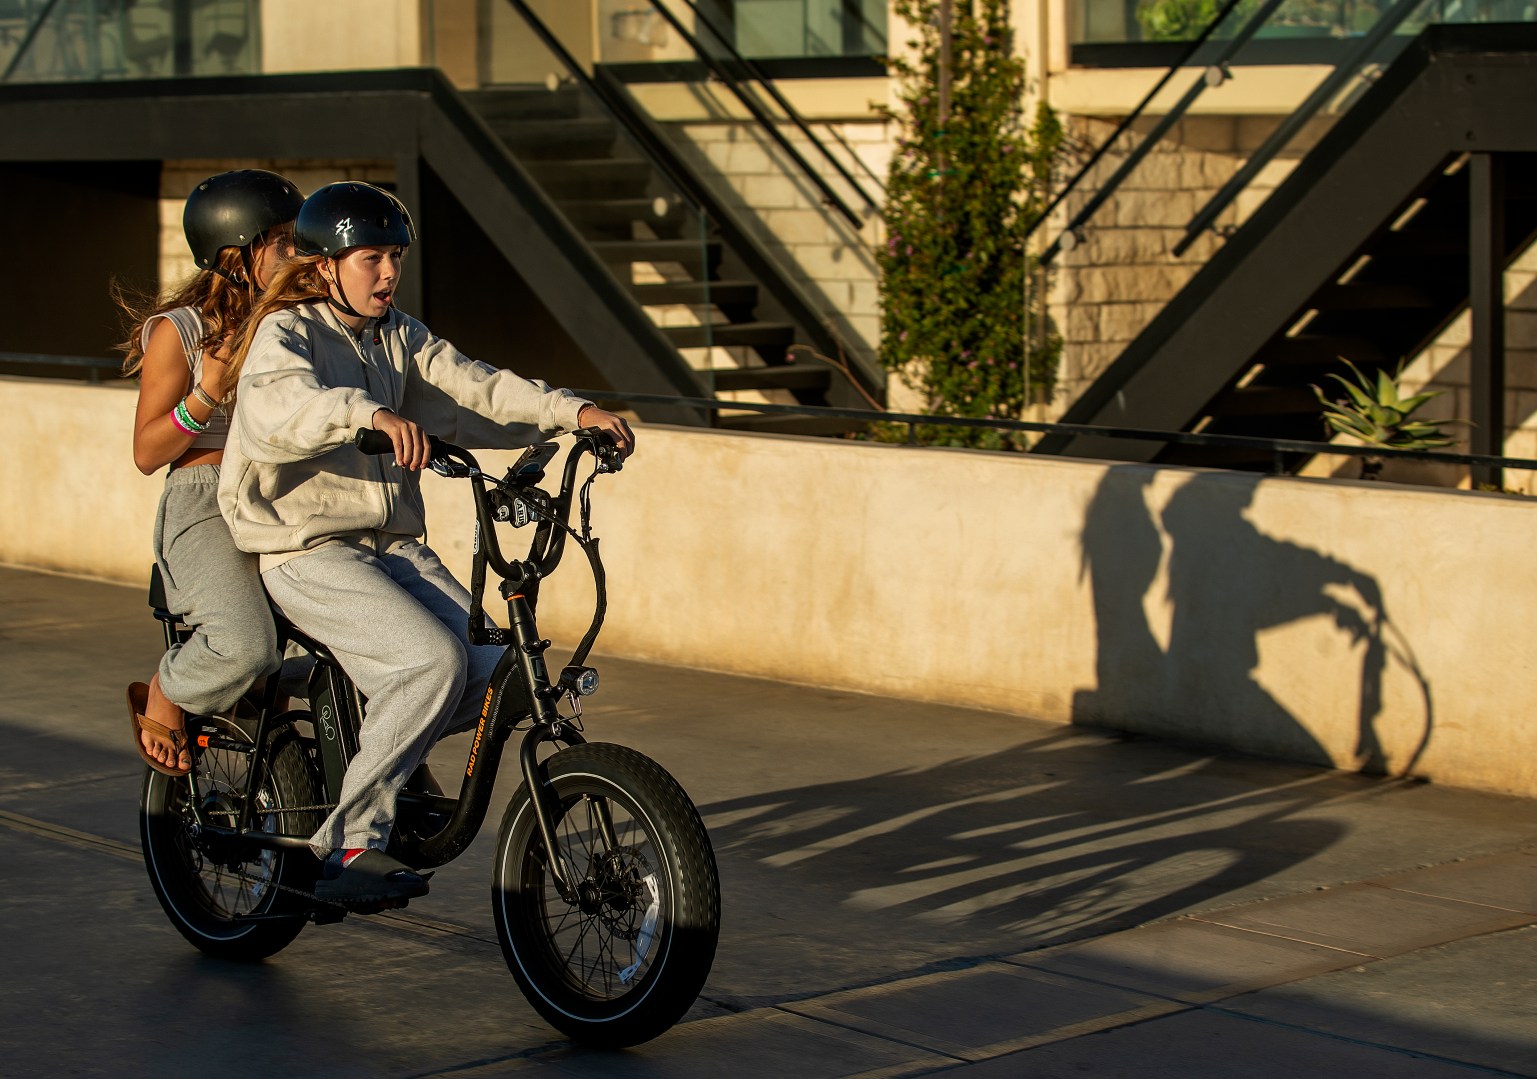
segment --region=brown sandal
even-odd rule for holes
[[[146,732],[152,737],[170,742],[178,759],[188,750],[185,729],[173,729],[147,717],[144,713],[147,708],[149,687],[146,683],[134,682],[127,688],[127,697],[136,749],[146,765],[158,772],[175,777],[188,775],[192,769],[177,769],[167,766],[150,755],[143,744],[143,736]]]

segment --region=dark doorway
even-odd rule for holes
[[[8,208],[8,250],[0,265],[0,292],[7,305],[7,326],[0,351],[107,358],[124,333],[121,316],[110,294],[114,279],[131,289],[153,293],[157,287],[160,240],[158,206],[160,161],[81,162],[16,163],[0,165],[0,203]]]

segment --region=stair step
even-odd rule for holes
[[[655,212],[657,199],[640,196],[625,198],[601,199],[556,199],[558,207],[574,224],[597,226],[618,226],[640,221],[654,228],[669,224],[674,225],[685,217],[682,207],[669,201],[664,202],[666,212],[659,217]]]
[[[596,241],[589,245],[605,261],[619,264],[640,262],[661,263],[678,263],[697,269],[705,265],[714,266],[720,258],[721,246],[719,241],[712,240],[704,243],[692,238],[684,239]]]
[[[1364,253],[1373,257],[1457,259],[1466,260],[1468,249],[1468,239],[1465,232],[1450,230],[1415,229],[1411,227],[1398,232],[1389,232],[1375,239]]]
[[[662,333],[678,348],[717,346],[749,346],[764,349],[783,349],[793,342],[795,334],[794,327],[787,323],[747,322],[743,323],[716,323],[704,325],[661,326]]]
[[[607,158],[619,139],[614,124],[603,118],[558,118],[501,120],[489,123],[494,132],[524,160],[586,160]]]
[[[584,92],[571,87],[565,87],[552,91],[542,86],[465,91],[464,96],[475,110],[493,126],[502,121],[541,119],[568,119],[584,116],[602,115],[597,104],[589,100]]]
[[[1323,409],[1312,390],[1306,387],[1251,385],[1235,390],[1218,399],[1214,412],[1222,418],[1242,416],[1246,417],[1306,414],[1315,416]]]
[[[1266,344],[1254,360],[1267,365],[1326,366],[1339,366],[1339,358],[1344,357],[1359,366],[1381,367],[1395,363],[1398,357],[1388,356],[1382,345],[1368,339],[1304,334],[1291,337],[1278,338]]]
[[[686,281],[688,282],[632,284],[629,290],[644,307],[674,304],[700,305],[711,304],[722,307],[752,307],[758,301],[758,285],[751,281]]]
[[[533,177],[556,199],[637,197],[644,194],[652,178],[652,169],[650,163],[640,158],[595,158],[583,160],[528,161],[525,166]]]
[[[1426,289],[1406,284],[1362,282],[1323,286],[1313,297],[1310,305],[1322,309],[1352,311],[1411,310],[1427,310],[1439,306],[1435,297]]]
[[[792,363],[732,369],[717,369],[709,373],[717,392],[724,392],[759,389],[825,390],[831,386],[831,371],[826,365],[813,363]]]

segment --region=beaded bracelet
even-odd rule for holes
[[[219,402],[216,400],[203,389],[200,383],[193,385],[191,394],[204,404],[211,410],[215,410],[219,408]]]
[[[207,425],[199,422],[192,418],[186,407],[185,398],[178,402],[171,414],[172,422],[186,434],[193,437],[206,431]]]

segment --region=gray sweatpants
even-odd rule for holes
[[[271,598],[296,626],[328,647],[368,701],[356,756],[349,762],[337,806],[309,842],[318,856],[339,848],[385,847],[394,819],[397,793],[441,736],[476,724],[486,688],[502,648],[468,644],[469,592],[455,580],[429,548],[414,539],[377,534],[370,541],[334,540],[267,570],[262,575]]]
[[[154,546],[170,609],[193,628],[189,640],[166,651],[159,665],[160,686],[167,698],[191,713],[206,714],[231,708],[256,679],[278,668],[276,633],[258,572],[256,556],[237,550],[217,502],[219,466],[210,464],[170,471],[167,477],[156,520]]]

